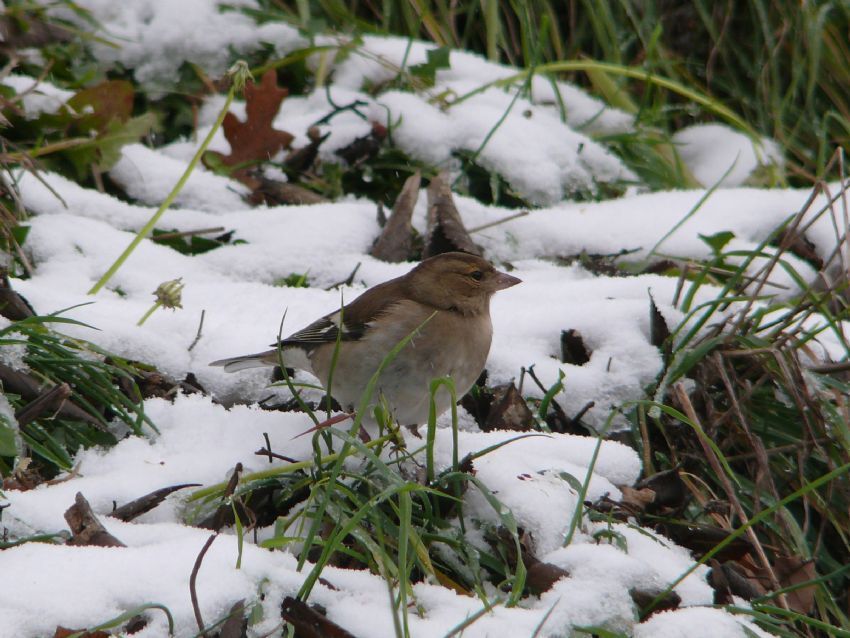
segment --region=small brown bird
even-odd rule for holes
[[[310,372],[327,388],[338,337],[339,350],[332,378],[331,392],[343,407],[357,406],[371,378],[387,355],[399,342],[422,326],[412,339],[382,371],[372,401],[374,405],[382,395],[397,422],[403,425],[419,425],[427,421],[429,414],[430,383],[435,378],[449,376],[453,379],[458,398],[466,393],[483,370],[491,346],[492,326],[489,311],[490,299],[494,293],[520,283],[520,279],[497,270],[483,258],[465,253],[449,252],[424,260],[405,275],[372,287],[352,302],[325,316],[280,342],[284,364]],[[209,365],[223,366],[225,371],[232,372],[254,367],[278,365],[278,349],[216,361]],[[442,388],[436,395],[437,415],[450,408],[450,394]]]

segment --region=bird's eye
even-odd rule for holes
[[[474,280],[479,281],[483,278],[483,273],[477,270],[470,273],[469,276],[473,278]]]

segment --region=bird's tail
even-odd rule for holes
[[[222,359],[212,362],[208,365],[223,367],[225,372],[230,373],[252,368],[273,366],[275,364],[268,359],[268,352]]]

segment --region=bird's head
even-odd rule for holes
[[[423,261],[410,272],[407,277],[410,292],[417,301],[442,310],[454,310],[466,315],[474,315],[488,310],[490,297],[496,292],[520,283],[520,279],[506,273],[496,270],[490,262],[478,256],[457,252],[449,252],[432,257]]]

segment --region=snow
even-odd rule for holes
[[[752,623],[721,609],[701,608],[685,608],[657,614],[637,628],[634,634],[635,638],[713,638],[717,636],[732,638],[749,638],[753,636],[764,637],[772,635],[762,630]]]
[[[10,74],[0,79],[0,83],[13,89],[17,95],[22,96],[21,105],[27,119],[35,119],[43,113],[53,113],[59,110],[74,93],[57,87],[47,82],[40,82],[36,79],[28,76],[14,74]]]
[[[699,124],[684,128],[674,134],[673,141],[682,160],[693,175],[703,186],[710,187],[718,184],[724,186],[738,186],[744,184],[749,176],[760,166],[782,165],[782,158],[778,146],[774,141],[764,138],[755,141],[743,134],[721,124]]]
[[[269,388],[268,371],[252,370],[230,375],[207,364],[215,359],[264,349],[276,338],[283,313],[287,334],[413,265],[381,263],[367,254],[379,231],[375,202],[348,197],[325,205],[252,208],[243,201],[245,187],[198,167],[157,227],[181,232],[223,226],[238,242],[191,258],[145,239],[103,291],[93,298],[86,294],[163,201],[197,149],[197,140],[181,140],[159,149],[129,144],[109,175],[136,203],[131,204],[46,171],[18,176],[22,200],[32,215],[26,245],[36,270],[31,278],[12,282],[41,315],[57,311],[96,328],[63,324],[62,331],[181,379],[191,371],[211,394],[146,400],[145,411],[160,432],[124,439],[111,449],[86,449],[76,459],[78,476],[26,492],[6,491],[2,524],[12,537],[65,530],[64,512],[82,491],[109,531],[129,546],[122,549],[29,543],[0,552],[0,571],[22,575],[0,600],[0,637],[50,635],[57,625],[89,627],[152,600],[173,612],[179,637],[196,634],[187,580],[208,532],[183,524],[191,509],[184,490],[130,524],[106,518],[112,507],[168,485],[190,482],[211,485],[226,480],[238,462],[250,473],[270,466],[255,453],[267,432],[273,447],[296,459],[312,459],[311,437],[296,437],[313,425],[304,414],[261,411],[254,402],[285,390]],[[570,416],[595,401],[584,421],[601,429],[612,409],[642,397],[661,369],[661,354],[650,342],[650,295],[671,327],[686,316],[674,303],[677,281],[657,275],[605,276],[560,261],[580,254],[611,255],[629,250],[630,261],[662,256],[701,261],[712,254],[703,237],[726,231],[735,233],[727,249],[752,250],[779,224],[805,207],[808,191],[740,187],[764,159],[779,161],[769,140],[757,152],[749,139],[725,129],[692,126],[675,137],[683,159],[702,184],[713,186],[734,162],[734,169],[708,199],[705,189],[651,193],[631,189],[617,200],[573,201],[570,195],[595,191],[597,184],[637,180],[620,160],[589,135],[630,130],[631,118],[568,84],[535,77],[526,96],[495,86],[454,104],[458,97],[517,71],[468,53],[452,51],[450,68],[438,70],[433,88],[417,93],[383,85],[426,57],[429,44],[369,35],[350,55],[333,62],[329,90],[286,99],[275,125],[296,135],[295,147],[306,143],[306,129],[338,105],[363,100],[362,112],[342,111],[323,129],[332,133],[320,152],[324,161],[379,121],[390,127],[393,142],[412,157],[452,170],[458,151],[477,153],[480,164],[498,172],[537,207],[526,216],[474,233],[486,256],[524,281],[492,299],[494,338],[487,367],[491,384],[518,381],[530,366],[548,388],[563,374],[564,391],[554,397]],[[590,469],[596,438],[554,434],[519,438],[515,432],[481,432],[460,408],[459,456],[506,444],[475,460],[476,477],[491,490],[533,540],[538,557],[570,572],[545,593],[508,608],[502,591],[487,592],[494,607],[465,629],[463,636],[567,635],[572,627],[596,626],[644,637],[768,635],[739,616],[714,608],[704,567],[675,587],[685,607],[638,622],[630,588],[661,592],[694,564],[691,554],[668,539],[630,524],[578,520],[571,544],[562,547],[580,498],[567,476],[582,482],[589,476],[586,499],[617,498],[642,475],[638,454],[620,443],[604,440]],[[238,11],[221,12],[210,2],[80,0],[121,48],[94,45],[104,67],[119,61],[152,90],[165,90],[186,61],[215,76],[226,68],[230,49],[247,53],[266,41],[281,55],[305,43],[295,28],[275,22],[259,26]],[[235,534],[231,529],[218,537],[205,559],[198,578],[200,608],[207,623],[222,617],[237,599],[263,607],[263,618],[250,635],[271,631],[278,622],[281,599],[297,592],[305,577],[290,551],[266,551],[247,538],[239,570]],[[396,636],[386,582],[372,573],[327,567],[309,600],[326,608],[328,617],[358,636]],[[408,612],[411,636],[442,636],[484,607],[485,601],[425,581],[412,588],[416,607]],[[135,324],[151,304],[158,284],[179,277],[185,284],[180,311],[158,310],[141,328]],[[468,229],[502,219],[514,212],[457,195],[456,203]],[[29,118],[58,108],[71,94],[44,81],[22,101]],[[829,257],[843,222],[830,211],[806,230],[820,256]],[[561,330],[578,330],[592,356],[584,366],[559,362]],[[498,524],[500,515],[478,489],[469,487],[463,508],[477,525]],[[441,469],[451,465],[453,439],[445,414],[436,435],[436,462]],[[223,102],[214,96],[200,108],[198,138],[203,139]],[[778,267],[769,276],[779,297],[793,295],[797,283]],[[153,610],[140,638],[165,635],[164,614]],[[279,281],[294,273],[307,275],[311,288],[285,288]],[[20,93],[34,84],[31,78],[10,75],[2,81]],[[427,202],[421,195],[412,223],[424,233]],[[815,272],[799,259],[786,256],[788,263],[810,280]],[[20,361],[21,346],[3,346],[2,361]],[[541,397],[544,393],[525,377],[522,394]],[[703,285],[693,303],[712,299],[717,290]],[[359,266],[352,285],[326,291]],[[596,540],[598,531],[614,532],[623,545]],[[827,199],[820,195],[806,214],[813,220]],[[219,131],[211,147],[226,153],[228,144]],[[470,545],[482,543],[480,526],[467,532]],[[564,123],[557,106],[556,90],[568,106]],[[202,312],[205,317],[201,338],[192,350]],[[823,349],[839,353],[826,335]],[[406,433],[409,449],[422,442]]]
[[[123,147],[121,158],[109,172],[110,177],[122,187],[130,197],[142,203],[157,206],[164,200],[174,187],[174,176],[182,174],[189,164],[157,152],[141,144],[133,144]],[[248,190],[240,184],[210,172],[200,166],[190,174],[188,181],[173,202],[175,207],[193,208],[208,212],[243,208],[243,197]]]
[[[283,56],[290,50],[307,44],[294,27],[279,22],[259,25],[238,10],[224,10],[208,0],[183,0],[178,3],[167,0],[147,0],[140,2],[114,2],[110,0],[84,0],[75,4],[92,14],[104,28],[103,36],[108,42],[93,42],[94,53],[104,68],[111,68],[116,62],[133,71],[135,80],[153,90],[170,88],[185,63],[196,65],[211,76],[219,76],[228,68],[232,50],[244,54],[264,43],[271,43],[277,53]],[[55,12],[72,21],[79,21],[82,28],[89,25],[74,12],[60,8]],[[233,6],[253,4],[238,1],[229,3]]]

